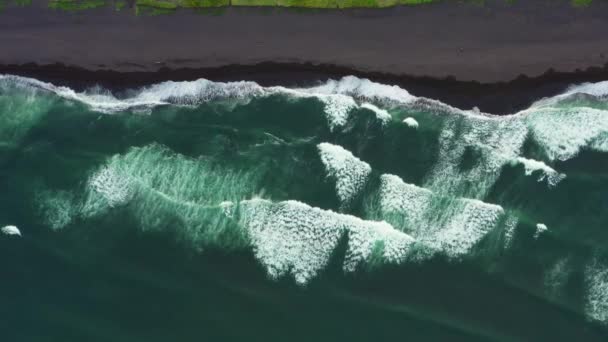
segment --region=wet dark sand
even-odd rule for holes
[[[497,2],[482,6],[452,2],[421,6],[401,7],[380,10],[316,11],[298,11],[282,9],[229,8],[219,15],[204,14],[183,10],[170,15],[150,16],[135,16],[132,10],[115,11],[107,8],[71,13],[52,10],[39,3],[23,8],[7,8],[0,15],[0,72],[9,72],[71,83],[93,82],[122,87],[166,79],[190,79],[201,77],[221,80],[234,79],[252,79],[264,84],[288,84],[353,74],[403,86],[417,95],[433,97],[463,108],[477,106],[483,110],[500,113],[508,113],[527,106],[533,99],[561,91],[567,84],[608,79],[608,2],[596,1],[588,8],[572,8],[567,1],[519,1],[513,5]]]

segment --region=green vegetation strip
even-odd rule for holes
[[[61,10],[70,11],[83,10],[97,8],[101,7],[106,5],[106,1],[102,0],[88,0],[84,1],[72,0],[49,0],[49,8],[57,9]]]

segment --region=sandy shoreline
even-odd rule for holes
[[[608,65],[602,68],[593,68],[576,72],[560,72],[550,71],[540,76],[531,78],[523,76],[508,82],[482,83],[475,81],[459,81],[449,77],[443,79],[381,73],[363,72],[353,69],[329,65],[261,63],[254,65],[231,65],[214,68],[183,68],[173,69],[165,68],[155,71],[135,71],[129,72],[109,70],[91,70],[58,64],[48,65],[31,64],[0,65],[0,74],[11,74],[30,77],[60,85],[68,86],[80,91],[95,85],[118,91],[130,88],[135,88],[168,80],[185,81],[203,78],[215,81],[238,81],[243,80],[254,81],[264,86],[278,85],[292,87],[302,87],[315,85],[330,79],[338,79],[344,76],[353,75],[381,83],[400,86],[415,95],[435,99],[459,108],[466,109],[476,107],[485,112],[497,114],[511,114],[526,108],[538,99],[559,94],[572,84],[608,80]]]
[[[170,15],[136,16],[130,10],[117,12],[110,7],[73,13],[51,10],[42,2],[26,7],[7,7],[0,15],[0,72],[26,75],[71,84],[95,82],[113,87],[124,87],[169,79],[182,80],[203,77],[216,80],[252,79],[266,85],[275,84],[289,85],[353,74],[385,83],[397,84],[418,95],[435,98],[462,108],[478,107],[489,112],[508,113],[526,107],[532,100],[559,92],[569,84],[608,79],[608,2],[596,1],[588,8],[575,9],[565,1],[519,1],[512,5],[494,1],[484,6],[452,2],[421,6],[339,11],[292,11],[283,9],[229,8],[219,15],[201,14],[181,9]]]

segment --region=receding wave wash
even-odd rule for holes
[[[2,292],[16,295],[2,306],[16,318],[8,332],[32,341],[39,333],[69,341],[64,325],[78,324],[73,336],[131,336],[143,319],[175,332],[185,340],[194,335],[207,341],[243,334],[211,324],[215,317],[230,317],[232,324],[242,324],[271,340],[284,336],[299,323],[313,326],[294,340],[344,338],[343,319],[363,341],[372,334],[402,338],[404,331],[421,339],[460,340],[602,340],[608,330],[608,200],[608,82],[574,85],[559,95],[540,99],[523,111],[503,116],[455,108],[435,100],[414,96],[404,89],[350,76],[306,88],[264,87],[249,81],[222,83],[201,79],[189,82],[165,82],[115,93],[97,86],[84,92],[14,75],[0,75],[0,226],[4,226],[0,249],[8,263],[11,279],[2,281]],[[275,335],[249,322],[276,318],[282,312]],[[34,299],[41,312],[25,314],[20,305]],[[173,312],[179,319],[165,321],[166,314],[153,315],[154,305]],[[337,324],[321,337],[319,327],[330,321]],[[163,334],[148,339],[162,341]],[[205,332],[193,329],[203,324]]]

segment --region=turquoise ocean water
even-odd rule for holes
[[[538,100],[526,110],[503,116],[455,108],[432,99],[417,97],[400,88],[350,76],[308,88],[263,87],[253,82],[166,82],[117,93],[98,87],[82,92],[23,77],[0,75],[0,227],[6,227],[0,235],[0,334],[9,341],[606,341],[608,332],[608,82],[574,85],[558,96]],[[20,230],[21,236],[11,234],[11,225]]]

